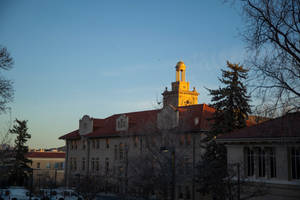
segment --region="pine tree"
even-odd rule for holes
[[[212,98],[213,106],[216,110],[212,119],[213,120],[213,124],[211,132],[215,135],[227,133],[233,131],[233,130],[242,128],[246,126],[246,122],[248,115],[251,111],[249,103],[250,98],[247,94],[247,90],[242,81],[247,78],[247,72],[249,71],[238,64],[233,64],[227,61],[228,70],[222,70],[222,78],[218,78],[220,82],[226,86],[216,90],[208,89]]]
[[[31,138],[31,135],[27,133],[28,128],[27,127],[27,122],[26,120],[20,121],[16,119],[15,121],[16,123],[10,131],[11,134],[16,134],[17,136],[15,140],[15,145],[14,150],[15,154],[14,158],[14,162],[10,172],[10,183],[15,185],[19,185],[20,186],[24,184],[24,182],[28,177],[28,171],[30,168],[28,164],[29,163],[31,163],[31,161],[25,157],[25,155],[28,151],[28,146],[25,145],[27,141],[27,140]]]
[[[231,184],[226,181],[228,175],[226,157],[226,149],[224,145],[216,143],[215,137],[220,134],[225,134],[237,129],[242,128],[246,126],[246,121],[251,110],[248,103],[250,98],[247,94],[247,90],[242,81],[247,78],[247,70],[237,64],[227,63],[228,70],[222,70],[222,78],[219,78],[220,82],[226,86],[215,90],[208,89],[212,98],[213,106],[216,110],[211,120],[213,121],[211,130],[205,139],[206,145],[206,152],[202,157],[202,161],[199,165],[199,172],[198,181],[200,184],[200,189],[202,193],[211,193],[214,199],[222,199],[231,198],[232,192]]]

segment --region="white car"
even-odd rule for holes
[[[29,190],[26,189],[22,187],[10,187],[7,189],[2,189],[1,195],[3,199],[4,200],[29,200]],[[30,199],[35,200],[35,199],[39,200],[38,198],[32,196],[32,198]]]

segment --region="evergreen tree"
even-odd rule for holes
[[[213,124],[211,132],[215,135],[227,133],[233,131],[233,130],[242,128],[246,126],[246,122],[248,115],[251,111],[249,103],[250,98],[247,94],[247,90],[242,81],[246,79],[248,71],[238,64],[233,64],[227,61],[228,70],[222,70],[222,78],[219,78],[220,82],[226,86],[215,90],[207,89],[212,97],[211,101],[214,103],[212,105],[216,110],[212,119],[213,120]]]
[[[205,139],[206,147],[206,152],[202,157],[202,161],[198,167],[199,171],[198,180],[200,184],[200,191],[205,194],[210,192],[214,199],[220,199],[232,198],[232,185],[228,180],[228,172],[226,158],[226,149],[223,145],[216,143],[215,138],[218,134],[225,134],[234,130],[242,128],[246,126],[246,121],[251,110],[248,103],[250,98],[247,94],[247,90],[242,81],[247,78],[247,70],[237,64],[227,63],[228,70],[222,70],[222,78],[219,78],[220,82],[226,86],[216,90],[208,89],[212,98],[213,106],[216,110],[211,120],[213,121],[211,130],[210,130]]]
[[[25,145],[27,141],[27,140],[31,138],[31,135],[27,133],[28,128],[27,127],[27,122],[26,120],[20,121],[16,119],[15,121],[16,123],[10,131],[11,134],[16,134],[17,136],[15,140],[15,144],[14,151],[15,155],[14,158],[15,159],[12,167],[10,171],[10,183],[16,185],[20,186],[24,184],[24,182],[28,177],[28,171],[30,168],[28,164],[29,163],[31,163],[31,161],[25,157],[25,155],[28,151],[28,146]]]

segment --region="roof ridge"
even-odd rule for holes
[[[131,112],[121,113],[114,114],[110,116],[109,116],[106,118],[105,119],[109,118],[113,116],[121,115],[128,114],[142,113],[149,112],[158,111],[162,109],[152,109],[154,110],[150,110],[138,111]]]

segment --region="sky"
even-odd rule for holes
[[[15,93],[14,100],[10,105],[12,112],[0,115],[0,132],[5,132],[15,118],[28,121],[29,132],[32,137],[28,143],[31,148],[50,148],[64,145],[64,141],[57,139],[62,135],[77,129],[81,117],[86,114],[96,118],[105,118],[113,114],[154,109],[157,101],[161,100],[161,94],[166,87],[171,88],[171,82],[175,81],[175,64],[181,60],[187,65],[186,79],[190,82],[191,89],[194,85],[199,93],[198,103],[210,103],[210,97],[204,87],[215,89],[219,86],[220,69],[225,68],[227,60],[236,63],[241,63],[245,55],[244,45],[239,35],[239,31],[242,26],[242,22],[237,10],[220,0],[194,1],[175,0],[169,1],[154,0],[118,1],[113,0],[85,1],[76,1],[54,0],[42,1],[34,0],[20,1],[0,0],[0,45],[7,47],[14,60],[14,65],[12,70],[1,74],[7,78],[13,80]]]

